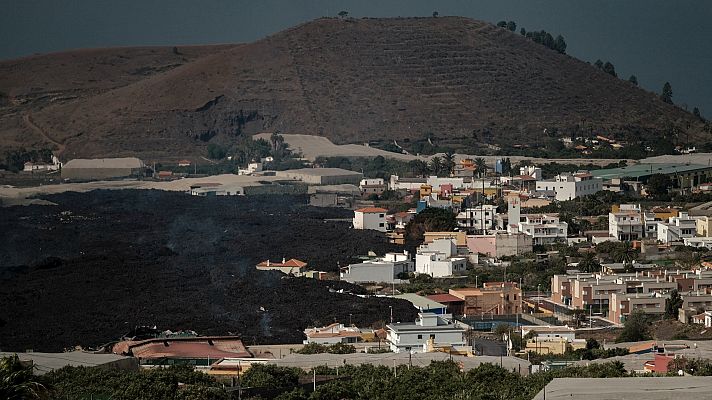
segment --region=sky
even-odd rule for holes
[[[659,93],[666,80],[671,83],[676,104],[699,107],[703,115],[712,116],[712,0],[443,0],[437,1],[415,0],[254,0],[250,1],[236,0],[0,0],[0,61],[33,54],[80,48],[146,45],[176,45],[250,42],[303,22],[323,16],[334,16],[343,9],[354,17],[431,16],[434,10],[441,15],[458,15],[496,23],[501,20],[512,20],[528,30],[543,30],[564,36],[568,45],[567,53],[585,61],[593,62],[599,58],[613,63],[619,76],[627,79],[632,74],[636,75],[641,86]]]

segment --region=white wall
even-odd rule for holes
[[[395,335],[393,330],[388,330],[388,340],[390,344],[391,351],[396,352],[402,352],[407,351],[405,347],[411,347],[411,351],[416,352],[423,352],[423,345],[427,342],[431,335],[434,335],[434,341],[438,344],[450,344],[456,346],[463,346],[466,344],[464,340],[462,331],[446,331],[430,330],[423,326],[423,330],[403,332]]]
[[[355,212],[353,223],[354,229],[368,229],[375,230],[383,232],[387,232],[386,226],[385,213],[371,213]]]

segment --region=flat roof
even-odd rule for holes
[[[675,398],[683,398],[687,400],[709,399],[712,388],[712,378],[700,376],[684,376],[680,377],[636,377],[614,378],[556,378],[534,397],[534,400],[579,399],[587,400],[602,399],[651,400],[661,400]]]
[[[393,296],[395,298],[407,300],[417,307],[424,310],[440,308],[446,308],[445,305],[429,298],[418,295],[414,293],[407,293]]]
[[[73,352],[53,353],[29,352],[28,353],[0,352],[0,358],[5,357],[9,357],[17,354],[21,361],[27,361],[31,360],[36,368],[34,374],[41,375],[66,366],[80,366],[91,367],[126,359],[130,359],[131,357],[108,353],[92,353],[80,351],[71,351]]]
[[[712,166],[697,164],[667,163],[656,163],[652,164],[636,164],[618,168],[594,170],[590,172],[594,177],[598,177],[603,179],[622,178],[637,178],[648,177],[655,174],[671,174],[701,170],[712,170]]]
[[[303,168],[299,169],[293,169],[281,171],[277,171],[277,175],[292,174],[299,174],[315,176],[357,176],[361,177],[362,173],[339,168]]]
[[[129,157],[125,158],[112,158],[90,159],[74,159],[70,160],[63,165],[63,169],[82,168],[142,168],[144,165],[140,159],[133,157]]]

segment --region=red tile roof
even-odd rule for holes
[[[446,294],[439,294],[429,295],[425,297],[429,299],[439,303],[459,302],[463,302],[464,300],[450,294],[444,293]]]
[[[387,212],[387,210],[382,208],[376,207],[367,207],[363,208],[355,210],[355,212],[368,213],[383,213]]]
[[[306,267],[308,263],[295,259],[291,259],[287,261],[280,263],[273,262],[266,260],[257,264],[257,267],[283,267],[302,268]]]
[[[216,359],[230,357],[252,357],[239,338],[229,336],[215,337],[170,338],[158,338],[139,341],[127,341],[121,342],[114,346],[113,352],[117,354],[133,355],[135,357],[147,359],[158,358],[206,358],[208,357]]]

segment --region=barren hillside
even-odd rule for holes
[[[8,96],[0,105],[0,146],[50,144],[64,149],[64,158],[137,154],[148,159],[164,159],[202,152],[209,141],[229,143],[241,135],[276,130],[286,133],[308,133],[328,137],[338,144],[389,139],[422,139],[428,132],[452,142],[507,144],[537,142],[544,128],[567,136],[572,132],[621,134],[645,140],[673,124],[684,139],[700,143],[712,139],[702,131],[702,123],[685,111],[659,101],[657,96],[606,74],[588,64],[550,50],[519,35],[474,19],[452,17],[442,18],[348,19],[319,19],[241,46],[178,48],[178,55],[170,48],[97,50],[89,56],[80,52],[56,54],[0,63],[0,90]],[[81,56],[81,61],[70,65],[66,62]]]

